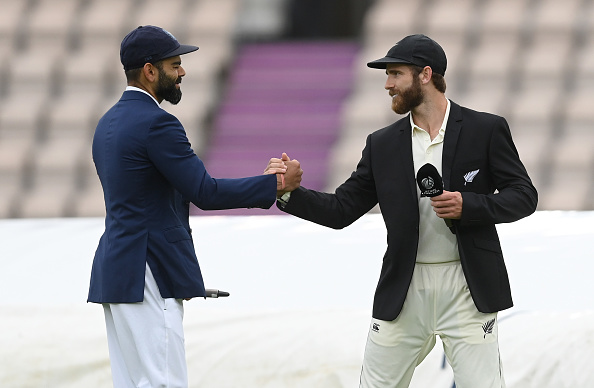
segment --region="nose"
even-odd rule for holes
[[[185,69],[180,65],[178,69],[178,76],[181,77],[185,76],[186,74]]]
[[[386,80],[386,82],[384,86],[385,89],[388,90],[392,89],[394,86],[394,84],[390,77],[388,76]]]

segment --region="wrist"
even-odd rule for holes
[[[277,194],[277,200],[282,208],[284,208],[288,203],[290,199],[291,192],[284,192],[286,193],[281,193]]]

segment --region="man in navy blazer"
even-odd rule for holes
[[[398,121],[369,135],[356,170],[334,193],[322,193],[301,187],[281,197],[277,205],[287,213],[336,229],[347,227],[379,203],[387,231],[387,245],[373,303],[373,312],[361,375],[361,388],[408,387],[414,370],[435,344],[435,336],[440,335],[459,388],[500,388],[504,386],[497,343],[496,313],[513,306],[510,285],[495,224],[515,221],[534,212],[537,204],[537,192],[521,162],[505,118],[459,106],[445,97],[446,56],[441,46],[425,35],[407,36],[390,49],[385,57],[368,63],[370,68],[385,69],[387,76],[385,87],[391,97],[393,110],[400,114],[411,113]],[[415,178],[417,171],[427,163],[433,164],[443,177],[444,193],[431,199],[421,197]]]
[[[92,151],[95,164],[103,189],[106,209],[105,230],[99,242],[92,268],[88,301],[104,304],[113,379],[115,387],[186,387],[187,382],[181,318],[183,314],[182,300],[205,296],[204,284],[195,252],[188,219],[190,202],[205,210],[255,207],[268,208],[274,203],[278,189],[291,190],[299,185],[301,173],[298,163],[269,163],[265,175],[236,179],[217,179],[210,177],[203,163],[192,150],[184,129],[179,120],[159,106],[163,99],[175,104],[181,100],[180,82],[185,73],[181,63],[181,55],[197,50],[196,46],[182,45],[167,31],[155,26],[141,26],[129,33],[122,41],[120,55],[129,85],[120,100],[100,119],[94,135]]]

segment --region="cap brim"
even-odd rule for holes
[[[165,54],[164,53],[163,59],[185,54],[195,51],[199,49],[199,47],[191,45],[180,45],[178,48],[169,53]]]
[[[386,57],[370,62],[367,63],[367,66],[371,68],[380,69],[386,69],[388,64],[399,64],[397,63],[414,65],[412,62],[401,59],[389,57]]]

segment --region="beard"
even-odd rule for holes
[[[157,86],[155,93],[157,97],[167,101],[174,105],[178,104],[181,100],[182,94],[181,89],[176,88],[176,83],[181,83],[181,77],[177,78],[172,78],[168,77],[166,73],[159,68],[159,78]]]
[[[412,85],[407,89],[398,94],[392,101],[392,110],[398,114],[405,114],[421,104],[424,98],[424,94],[421,88],[421,81],[416,77],[414,77]]]

